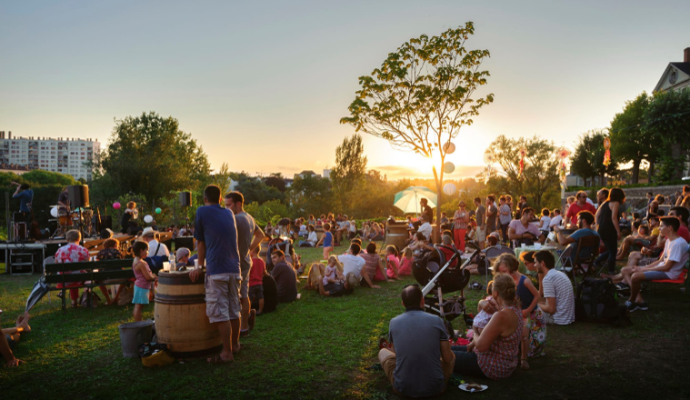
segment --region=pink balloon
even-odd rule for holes
[[[115,209],[119,209],[121,208],[121,204],[119,202],[115,202],[113,205],[114,210]]]

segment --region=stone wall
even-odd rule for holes
[[[651,191],[654,195],[661,194],[667,197],[673,195],[677,191],[682,191],[682,185],[675,185],[671,186],[640,187],[632,188],[625,188],[623,189],[626,195],[626,203],[630,206],[636,209],[644,207],[647,202],[646,194]],[[565,197],[575,196],[577,192],[575,191],[565,192]],[[598,189],[592,187],[590,190],[586,190],[589,196],[593,191]],[[562,210],[565,206],[565,198],[562,201]],[[593,202],[597,199],[593,198]]]

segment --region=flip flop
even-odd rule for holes
[[[234,358],[229,360],[223,360],[220,355],[216,355],[212,357],[207,359],[207,362],[211,364],[215,364],[232,363],[234,360]]]

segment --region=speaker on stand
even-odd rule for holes
[[[89,190],[87,185],[75,185],[67,187],[69,201],[70,203],[70,207],[72,210],[79,209],[79,230],[81,234],[82,240],[82,245],[84,240],[84,226],[82,214],[83,209],[90,207],[89,200]]]
[[[192,205],[192,199],[191,192],[187,191],[185,192],[179,192],[179,201],[182,208],[187,207],[191,207]],[[185,228],[188,232],[189,230],[189,224],[188,219],[187,212],[185,212]]]

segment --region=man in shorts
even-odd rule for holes
[[[225,195],[224,199],[226,207],[234,213],[237,227],[239,252],[240,256],[240,267],[242,279],[240,293],[242,309],[241,316],[241,328],[240,335],[244,336],[248,335],[250,330],[253,329],[256,313],[256,311],[251,309],[251,303],[248,295],[249,275],[252,264],[250,252],[260,245],[265,235],[262,229],[257,225],[252,217],[243,209],[244,199],[243,195],[237,191],[232,191]]]
[[[486,234],[486,208],[482,204],[481,197],[477,197],[473,200],[476,207],[475,220],[476,218],[477,227],[475,231],[475,238],[478,243],[480,249],[485,249]]]
[[[191,271],[189,275],[192,282],[196,281],[206,266],[205,284],[206,306],[206,312],[210,322],[218,327],[223,345],[221,353],[208,359],[208,363],[217,363],[230,362],[234,360],[233,353],[239,352],[240,318],[241,307],[240,302],[240,287],[241,281],[237,231],[235,218],[231,210],[220,207],[221,193],[220,188],[215,185],[208,185],[204,191],[204,206],[198,208],[196,212],[194,232],[194,236],[197,241],[198,263],[198,268]]]

